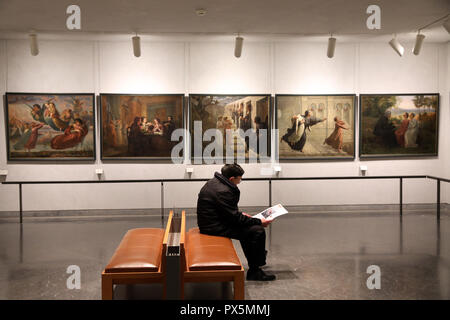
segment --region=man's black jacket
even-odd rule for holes
[[[235,230],[245,226],[257,225],[261,225],[261,219],[251,218],[244,215],[238,210],[238,204],[240,197],[240,191],[237,186],[232,183],[220,173],[216,172],[213,178],[204,185],[198,194],[197,211],[197,221],[201,233],[227,236],[231,230]]]

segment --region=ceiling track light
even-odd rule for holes
[[[435,24],[444,20],[443,25],[443,26],[449,34],[450,32],[450,14],[446,14],[446,15],[435,20],[422,27],[418,29],[420,31],[425,29]]]
[[[450,35],[450,16],[444,21],[443,26]]]
[[[238,36],[235,40],[235,49],[234,54],[236,58],[242,57],[241,56],[242,52],[243,44],[244,39],[239,35]]]
[[[132,36],[133,52],[135,57],[139,57],[141,56],[141,52],[140,37],[136,34],[133,38]]]
[[[421,48],[424,40],[425,39],[425,35],[421,34],[419,29],[417,36],[416,37],[415,45],[412,52],[415,54],[413,55],[419,55],[420,53]]]
[[[393,39],[389,41],[389,44],[400,57],[402,57],[404,53],[404,48],[399,42],[396,37],[396,35],[395,34]]]
[[[328,38],[328,43],[327,54],[328,58],[333,58],[335,50],[336,44],[336,38],[332,37],[332,33],[329,39]]]
[[[34,32],[32,32],[29,34],[30,46],[30,51],[32,56],[37,56],[39,53],[39,49],[38,45],[37,36]]]

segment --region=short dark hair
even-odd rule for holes
[[[222,167],[221,171],[222,175],[226,177],[228,179],[232,177],[236,177],[243,176],[244,172],[245,172],[239,164],[235,163],[231,164],[226,164]]]

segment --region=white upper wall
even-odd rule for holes
[[[263,94],[272,92],[271,81],[271,66],[270,44],[266,43],[244,43],[242,55],[238,60],[234,56],[234,42],[229,42],[225,43],[193,42],[189,44],[189,65],[188,84],[187,89],[189,93],[210,93],[223,94],[240,93],[255,94],[259,93]]]
[[[368,175],[398,175],[429,174],[449,177],[450,144],[449,81],[450,48],[448,44],[425,43],[419,57],[410,54],[408,46],[404,57],[399,58],[386,43],[338,43],[333,60],[326,57],[326,44],[299,42],[245,42],[241,59],[236,59],[233,54],[234,46],[233,42],[142,42],[142,57],[134,58],[130,41],[39,41],[40,53],[37,57],[30,56],[28,40],[1,40],[0,45],[0,92],[24,92],[163,93],[199,93],[252,94],[256,93],[305,94],[370,93],[441,93],[439,157],[426,159],[413,159],[356,161],[311,161],[281,164],[281,177],[316,176],[358,176],[360,164],[368,165]],[[45,190],[39,185],[24,187],[24,210],[103,209],[160,207],[159,184],[145,185],[102,185],[74,186],[46,185]],[[96,180],[95,168],[103,168],[106,180],[127,179],[187,178],[184,165],[165,164],[148,162],[132,163],[103,163],[98,159],[100,143],[97,143],[97,159],[95,163],[37,164],[31,162],[22,164],[7,164],[6,156],[4,112],[0,112],[0,168],[9,170],[7,180]],[[302,205],[376,203],[398,203],[398,180],[388,181],[359,181],[275,182],[273,189],[273,202]],[[165,207],[195,207],[201,183],[183,184],[166,184]],[[404,203],[435,202],[435,183],[415,180],[404,182]],[[268,183],[245,182],[241,184],[241,205],[268,205]],[[18,210],[17,186],[0,185],[0,211]],[[221,169],[219,165],[194,166],[193,178],[208,178]],[[271,165],[245,164],[246,177],[263,177],[260,169]],[[448,203],[450,187],[444,185],[442,199]]]
[[[439,48],[443,45],[433,44],[427,44],[423,46],[419,56],[412,54],[412,44],[405,44],[405,54],[401,57],[393,51],[391,47],[384,43],[365,43],[360,45],[359,58],[359,77],[360,75],[359,90],[360,93],[434,93],[439,92]]]
[[[275,43],[274,63],[275,67],[274,83],[275,93],[284,94],[343,94],[356,92],[355,78],[357,55],[357,44],[337,44],[334,58],[331,59],[326,56],[327,48],[327,44],[307,43]]]
[[[185,70],[185,48],[184,43],[155,43],[141,42],[141,57],[137,58],[133,55],[132,47],[131,42],[99,42],[99,84],[98,91],[104,93],[184,93],[185,89],[185,82],[184,78]]]
[[[9,40],[6,42],[7,52],[7,91],[12,92],[37,92],[86,93],[93,92],[94,86],[94,74],[95,70],[94,63],[94,42],[84,41],[39,41],[39,50],[40,52],[38,56],[31,56],[28,41],[16,40]]]

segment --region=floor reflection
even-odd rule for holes
[[[273,223],[267,237],[269,252],[266,270],[277,275],[277,281],[268,283],[246,282],[246,299],[450,299],[450,217],[443,213],[439,222],[433,214],[405,214],[400,218],[397,212],[378,214],[363,213],[359,214],[304,214],[292,212]],[[126,231],[133,228],[152,227],[162,227],[167,222],[159,216],[112,219],[105,217],[91,220],[48,222],[24,221],[23,226],[16,223],[0,223],[0,299],[100,299],[100,273],[109,260]],[[232,299],[232,285],[204,284],[191,284],[186,290],[186,299]],[[160,288],[154,285],[116,286],[115,299],[159,299]],[[67,275],[66,270],[69,265],[78,265],[81,270],[81,290],[69,290],[66,286]],[[372,265],[378,265],[381,271],[381,289],[368,290],[366,283],[369,276],[366,269]],[[187,228],[196,227],[196,216],[188,216]],[[236,240],[235,246],[245,267],[246,261],[239,244]]]

